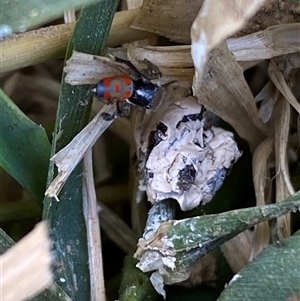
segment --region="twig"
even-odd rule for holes
[[[104,279],[103,262],[100,230],[100,226],[97,209],[97,202],[94,183],[93,173],[92,152],[90,148],[87,152],[84,158],[84,175],[85,173],[83,189],[84,202],[83,204],[86,222],[87,230],[88,245],[89,257],[90,277],[91,289],[91,301],[106,301],[105,292]]]

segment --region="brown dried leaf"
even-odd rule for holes
[[[252,153],[258,145],[263,141],[268,132],[266,125],[259,119],[253,96],[244,78],[242,69],[237,63],[229,51],[224,43],[217,48],[211,51],[209,59],[206,66],[203,80],[197,71],[194,79],[193,88],[194,94],[198,99],[199,103],[203,104],[207,109],[219,116],[233,127],[241,137],[247,140],[250,146]]]

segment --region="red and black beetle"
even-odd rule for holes
[[[153,109],[157,108],[161,101],[164,93],[164,89],[156,84],[152,83],[149,78],[149,77],[140,72],[130,61],[125,60],[115,57],[116,62],[119,62],[127,65],[131,69],[132,76],[124,75],[109,77],[100,80],[96,86],[92,88],[92,92],[99,98],[111,103],[117,101],[117,102],[124,101],[142,107],[149,109]],[[156,74],[156,78],[161,76],[161,74],[157,68],[148,61],[146,63],[149,69],[154,66],[155,70],[156,71],[150,70],[151,72]],[[124,115],[117,111],[117,116]]]

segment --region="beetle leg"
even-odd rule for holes
[[[101,115],[104,120],[109,121],[116,119],[118,117],[117,114],[102,113]]]
[[[123,116],[127,116],[126,117],[130,115],[130,104],[126,102],[123,102]]]
[[[162,74],[158,67],[148,60],[146,59],[142,60],[144,61],[140,61],[143,63],[148,67],[145,69],[143,69],[139,72],[141,73],[146,77],[151,80],[158,79],[162,77]]]
[[[116,107],[117,105],[117,115],[120,117],[125,117],[129,116],[130,112],[130,104],[125,101],[119,102],[121,101],[117,102]]]
[[[129,116],[130,110],[130,104],[125,102],[126,101],[119,102],[121,101],[117,101],[116,104],[116,111],[114,114],[102,113],[103,120],[110,121],[119,117],[124,117]]]

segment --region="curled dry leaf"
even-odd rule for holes
[[[282,73],[279,71],[277,66],[273,59],[271,59],[269,65],[268,70],[268,74],[271,80],[279,91],[280,91],[285,98],[296,111],[300,114],[300,105],[299,103],[291,91],[284,78]]]
[[[144,123],[144,131],[138,144],[140,155],[144,159],[140,164],[140,169],[144,172],[145,187],[149,201],[154,203],[167,198],[172,198],[177,200],[182,210],[189,210],[210,201],[216,192],[221,186],[228,171],[241,154],[233,137],[232,133],[212,125],[215,121],[214,115],[210,113],[191,96],[174,100],[171,95],[169,102],[165,99],[164,103],[165,107],[155,114],[149,123]]]
[[[264,140],[270,130],[259,118],[257,112],[253,96],[245,80],[242,70],[229,51],[224,43],[211,51],[209,59],[206,66],[203,79],[197,71],[194,79],[193,88],[194,94],[198,99],[198,101],[211,111],[219,116],[233,127],[241,137],[247,140],[250,146],[250,150],[254,151],[257,146]]]
[[[228,37],[242,28],[247,20],[255,14],[265,1],[266,0],[246,0],[242,2],[237,0],[227,2],[216,0],[205,0],[191,28],[191,39],[192,43],[191,47],[191,51],[195,67],[199,73],[202,73],[204,65],[207,59],[208,52]]]

